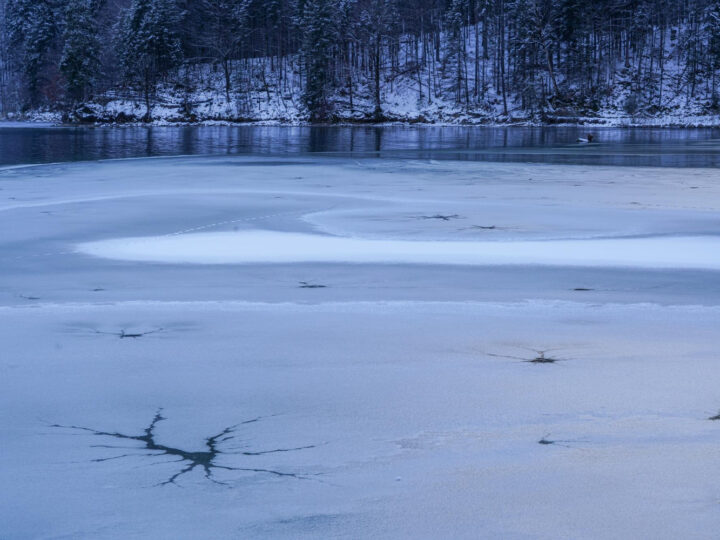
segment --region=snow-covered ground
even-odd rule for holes
[[[510,125],[579,125],[592,127],[720,127],[720,115],[714,103],[715,85],[709,80],[698,81],[696,92],[687,93],[686,67],[681,60],[685,45],[670,38],[671,31],[667,29],[663,84],[649,85],[637,82],[642,70],[622,67],[626,59],[618,63],[613,81],[601,90],[596,88],[591,104],[565,100],[580,91],[572,81],[559,81],[563,89],[555,106],[545,102],[542,113],[524,108],[519,89],[511,89],[506,111],[500,89],[489,82],[497,79],[492,63],[482,61],[480,98],[459,99],[454,90],[453,72],[427,65],[417,70],[413,59],[417,53],[412,40],[401,45],[407,68],[394,73],[386,68],[381,76],[380,105],[384,124],[412,124],[445,126],[460,125],[505,126]],[[218,66],[208,62],[194,64],[170,75],[169,79],[158,86],[151,104],[149,119],[143,93],[122,88],[111,88],[73,110],[35,110],[24,113],[10,113],[11,118],[55,122],[67,121],[94,124],[149,124],[162,126],[182,124],[227,125],[251,123],[265,125],[308,125],[310,116],[303,99],[305,86],[298,56],[289,54],[281,63],[284,68],[278,69],[277,58],[261,57],[231,62],[232,84],[228,93],[225,88],[225,76]],[[328,97],[329,121],[348,124],[377,122],[373,80],[360,73],[355,75],[352,92],[342,84],[333,88]],[[473,74],[475,53],[474,31],[469,31],[466,37],[465,49],[467,53],[465,73]],[[475,81],[471,74],[468,84],[474,91]],[[647,59],[645,64],[653,66],[652,60]]]
[[[720,367],[717,357],[720,310],[717,247],[720,183],[714,169],[663,169],[327,158],[197,157],[53,165],[0,169],[0,486],[0,538],[715,538],[720,527],[719,441]]]
[[[649,79],[661,77],[657,84],[638,82],[643,70],[623,67],[627,59],[619,61],[611,82],[606,81],[607,87],[596,88],[591,100],[565,101],[578,92],[577,82],[560,80],[561,93],[554,105],[545,102],[543,114],[524,108],[519,88],[511,88],[506,111],[500,89],[489,82],[497,79],[493,64],[481,59],[480,98],[459,99],[455,92],[454,71],[431,65],[417,67],[413,59],[419,53],[412,39],[400,45],[406,66],[397,73],[385,68],[381,75],[380,106],[385,122],[438,125],[578,125],[601,127],[720,127],[720,115],[714,103],[715,84],[710,80],[698,80],[692,92],[688,92],[687,67],[683,62],[687,45],[673,37],[673,31],[666,29],[664,73],[644,74]],[[226,93],[224,73],[213,63],[199,63],[171,75],[170,80],[158,86],[149,115],[153,125],[194,124],[212,125],[242,123],[306,125],[310,116],[303,99],[305,87],[298,56],[290,55],[282,59],[283,70],[278,70],[277,58],[261,57],[231,62],[232,82],[230,91]],[[67,119],[77,122],[105,124],[144,123],[147,110],[142,93],[114,87],[67,114]],[[357,73],[351,93],[342,83],[332,89],[328,98],[329,120],[341,123],[365,123],[378,121],[375,115],[374,82],[367,74]],[[466,53],[464,73],[473,74],[476,52],[475,31],[468,29],[464,46]],[[33,111],[26,116],[31,119],[59,121],[64,115],[45,111]],[[469,75],[468,84],[472,94],[476,83],[473,75]],[[647,57],[645,68],[652,72],[653,60]]]

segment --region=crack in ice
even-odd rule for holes
[[[222,486],[228,483],[215,479],[214,471],[219,470],[262,473],[275,476],[299,479],[307,479],[308,475],[280,471],[275,469],[255,467],[237,467],[218,464],[217,459],[224,455],[238,455],[250,457],[279,453],[291,452],[315,448],[318,445],[313,445],[257,451],[224,451],[219,448],[221,444],[235,439],[236,430],[240,427],[260,421],[263,417],[257,417],[228,427],[204,440],[206,450],[189,451],[159,443],[156,439],[155,429],[158,423],[166,419],[162,414],[162,409],[159,409],[148,426],[139,436],[116,432],[98,430],[81,426],[53,424],[49,427],[77,430],[100,436],[129,441],[141,442],[145,447],[126,447],[104,444],[91,446],[96,448],[145,450],[149,453],[126,453],[105,458],[92,459],[91,462],[102,462],[138,456],[145,457],[160,457],[167,456],[179,458],[154,464],[171,463],[185,463],[184,467],[171,475],[168,479],[156,485],[177,485],[178,478],[200,467],[206,479]]]

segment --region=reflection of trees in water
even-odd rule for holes
[[[577,138],[588,133],[587,127],[504,127],[422,126],[321,126],[301,127],[237,125],[233,126],[129,126],[115,129],[51,128],[0,129],[0,165],[170,155],[217,155],[267,153],[283,155],[312,152],[353,153],[375,155],[378,151],[389,158],[397,155],[419,159],[446,159],[587,164],[704,167],[720,166],[720,146],[717,142],[718,131],[710,129],[593,129],[598,145],[576,145]]]

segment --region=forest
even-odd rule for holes
[[[166,120],[170,122],[235,121],[327,122],[332,121],[371,122],[393,121],[479,123],[523,120],[549,123],[580,119],[659,118],[706,115],[716,118],[720,110],[720,0],[0,0],[0,115],[7,117],[45,113],[61,114],[69,121],[117,122]]]

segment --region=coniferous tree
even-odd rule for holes
[[[60,64],[60,69],[65,78],[69,97],[74,103],[87,98],[100,72],[100,47],[97,24],[95,18],[95,6],[93,0],[68,0],[65,10],[64,43],[62,58]]]
[[[706,15],[705,30],[708,42],[708,60],[712,87],[711,92],[711,104],[714,109],[720,108],[720,98],[717,91],[717,76],[720,69],[720,0],[714,0],[708,7]]]
[[[183,16],[174,0],[134,0],[124,14],[120,31],[120,60],[123,77],[129,83],[141,87],[146,107],[145,120],[151,119],[151,98],[158,81],[172,69],[178,66],[183,56],[178,27]]]
[[[305,72],[305,85],[303,98],[311,119],[315,121],[327,120],[330,115],[329,95],[333,84],[332,66],[334,49],[337,41],[337,36],[335,30],[336,17],[335,4],[332,0],[306,0],[301,17],[303,32],[302,54]]]
[[[6,9],[6,13],[9,45],[13,53],[18,70],[24,77],[30,106],[40,106],[42,87],[48,79],[45,70],[50,62],[49,55],[54,41],[57,35],[57,30],[54,6],[46,0],[9,0]]]
[[[9,44],[7,32],[7,25],[3,24],[6,19],[6,1],[0,1],[0,117],[6,116],[11,102],[11,88],[12,74],[10,68]]]
[[[464,102],[468,104],[469,96],[467,90],[467,82],[466,71],[467,67],[466,45],[463,33],[463,29],[467,21],[468,0],[453,0],[445,15],[445,25],[447,37],[447,45],[445,59],[445,69],[451,82],[449,89],[454,95],[456,103]]]

